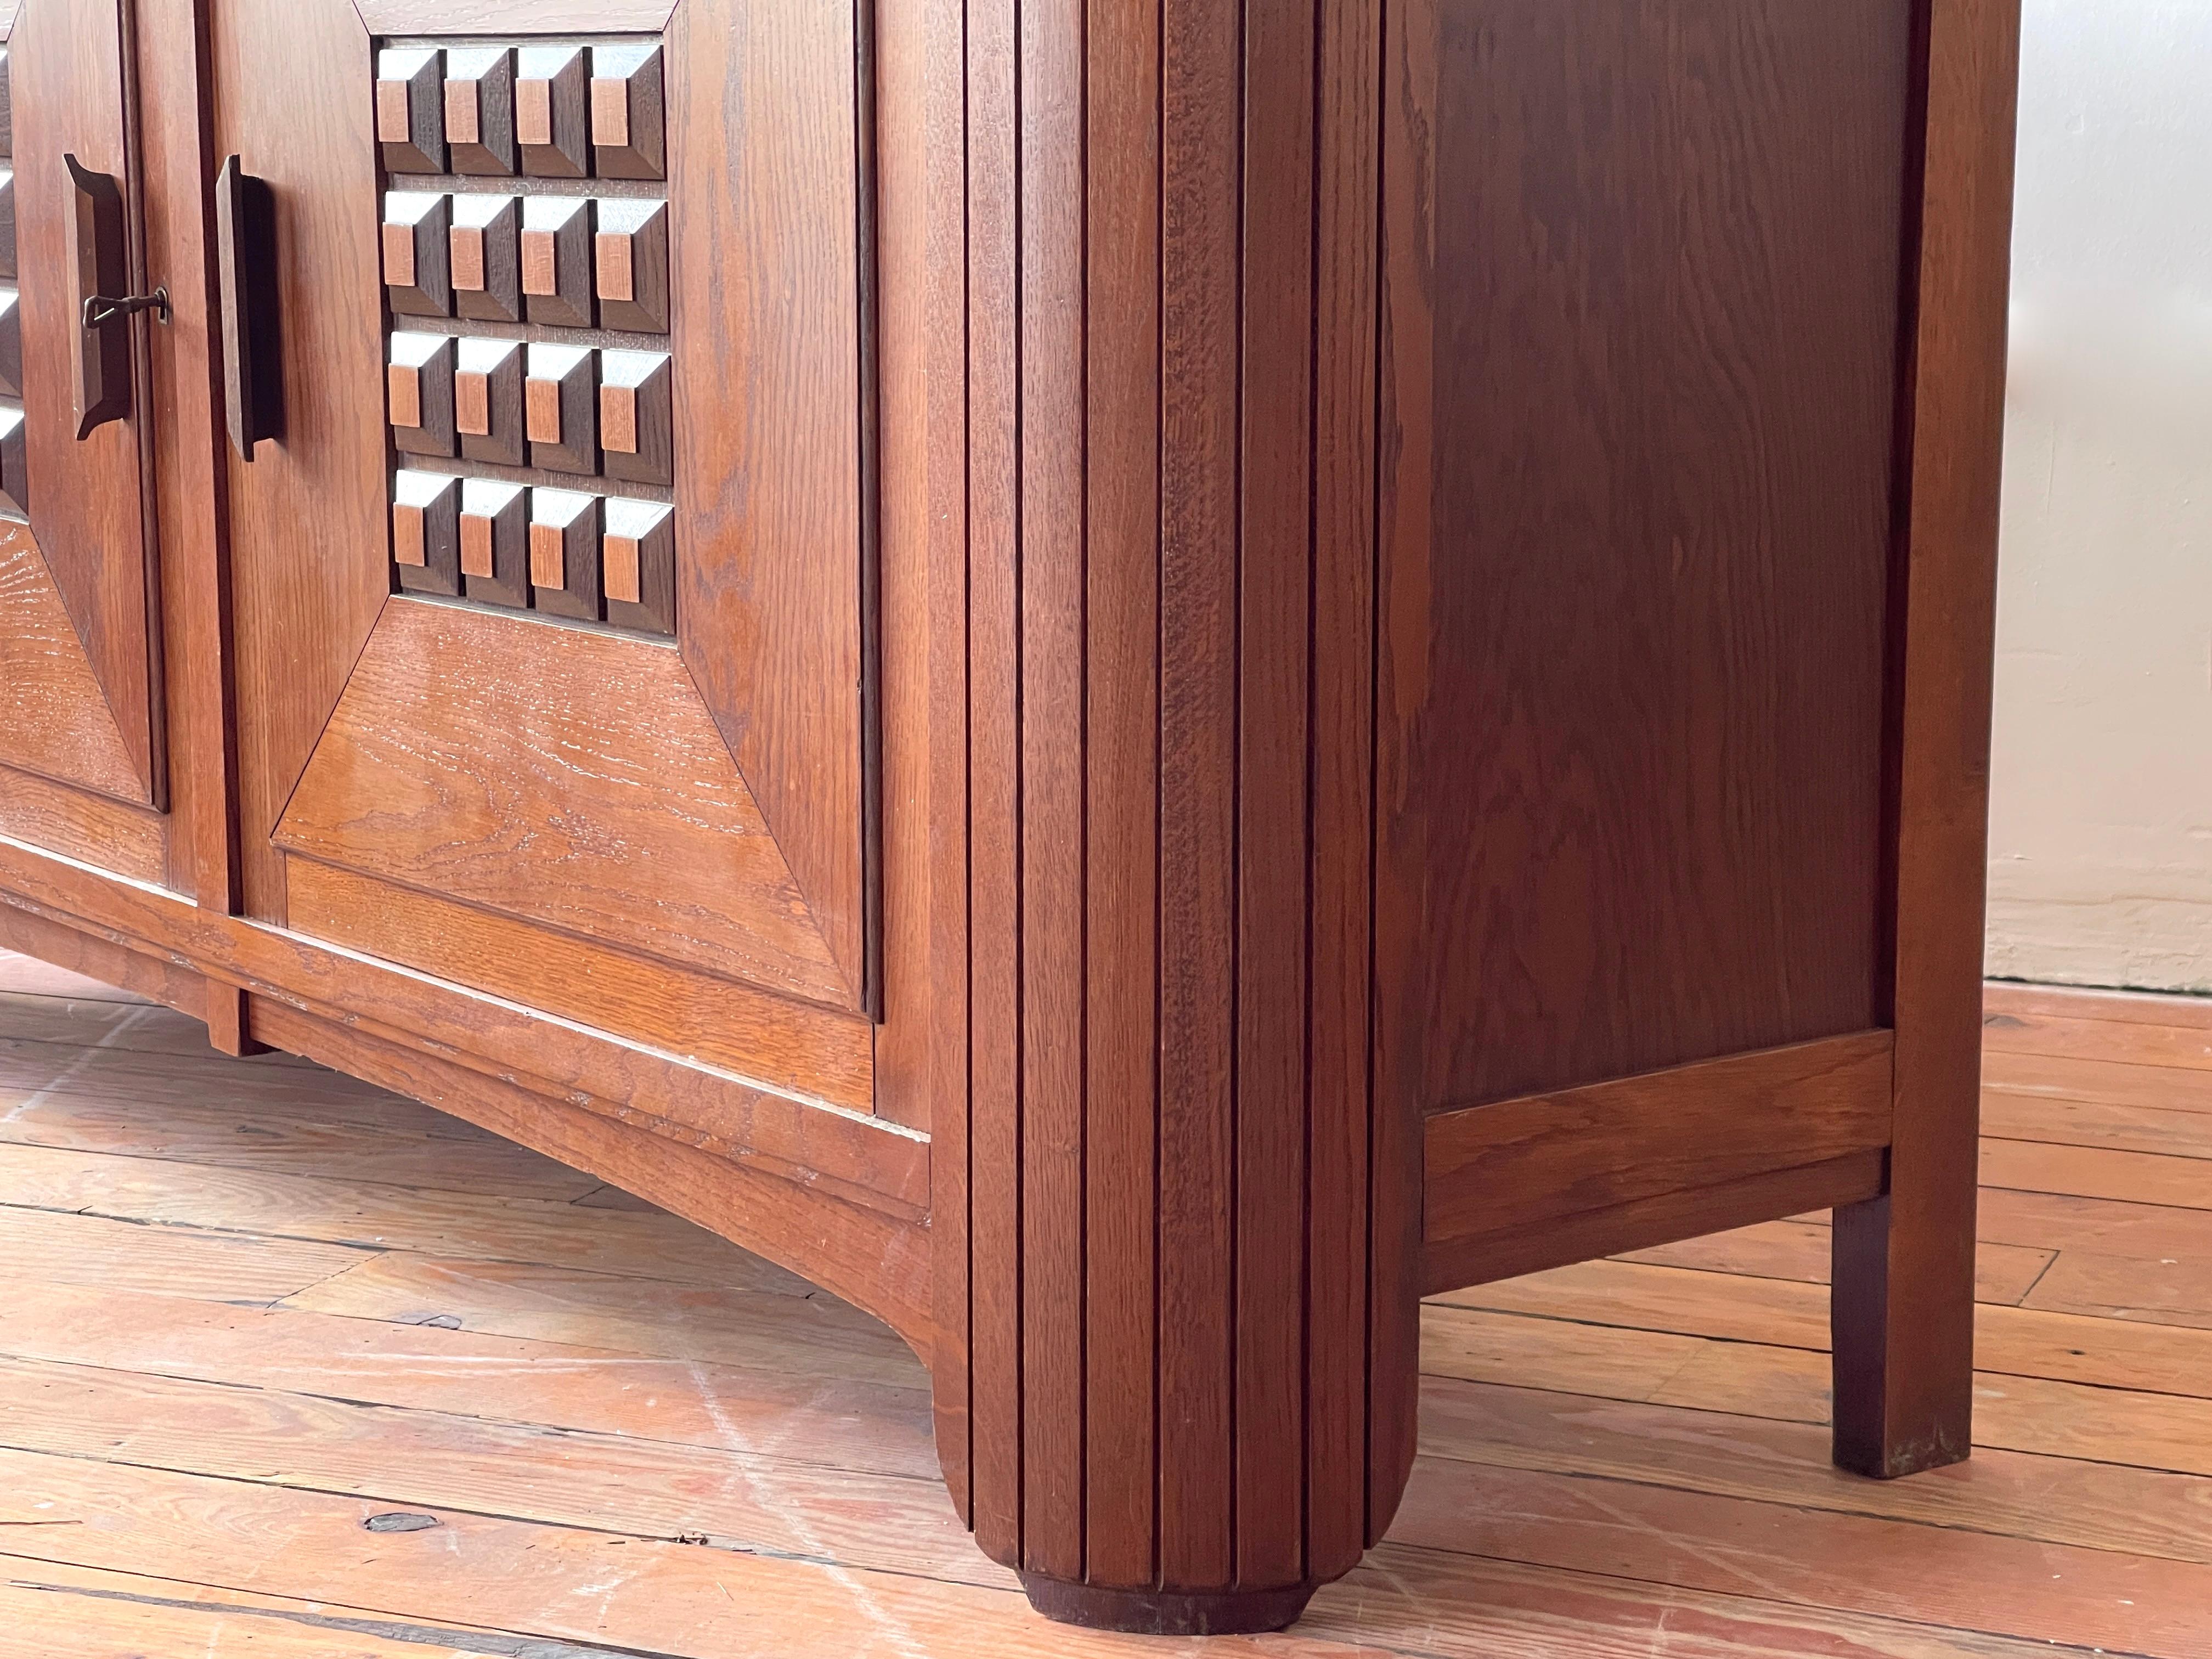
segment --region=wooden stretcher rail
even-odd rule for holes
[[[1546,1265],[1636,1245],[1583,1249],[1583,1237],[1683,1236],[1730,1226],[1729,1214],[1769,1203],[1777,1180],[1804,1188],[1807,1208],[1872,1197],[1881,1191],[1881,1153],[1892,1139],[1894,1036],[1889,1030],[1871,1030],[1696,1063],[1573,1089],[1467,1108],[1431,1117],[1425,1128],[1423,1235],[1431,1289],[1532,1270],[1528,1238],[1544,1235]]]

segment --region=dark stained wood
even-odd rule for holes
[[[886,1316],[925,1360],[952,1506],[1057,1617],[1155,1632],[1273,1627],[1377,1543],[1419,1469],[1420,1293],[1836,1205],[1838,1455],[1884,1473],[1956,1449],[1966,1391],[1960,1101],[1987,673],[1985,562],[1996,371],[1995,117],[1942,115],[1951,81],[1996,99],[2011,64],[1959,21],[1984,0],[1452,7],[1431,0],[919,0],[911,9],[684,0],[665,48],[605,44],[636,12],[389,1],[149,0],[145,252],[179,273],[176,330],[137,345],[173,430],[143,432],[174,618],[146,641],[178,717],[179,828],[67,772],[130,750],[86,716],[113,699],[27,536],[0,650],[37,733],[0,736],[0,930],[191,1006],[223,1047],[277,1042],[377,1079],[671,1204]],[[1815,1285],[1649,1294],[1719,1259],[1567,1272],[1427,1311],[1439,1368],[1474,1379],[1518,1357],[1547,1387],[1810,1423],[1823,1409]],[[2015,1299],[2101,1306],[2137,1283],[2154,1318],[2210,1318],[2116,1221],[2032,1208],[2080,1188],[2193,1238],[2195,1132],[2125,1099],[2051,1094],[2087,1038],[2067,1028],[1985,1155],[2011,1231],[2029,1214],[2100,1242],[2067,1264],[2012,1261]],[[2020,1306],[1993,1328],[1998,1443],[2201,1464],[2173,1389],[2201,1355],[2155,1328],[2057,1359],[2081,1314]],[[0,1138],[0,1212],[19,1270],[112,1222],[33,1154],[245,1160],[227,1119],[155,1146],[100,1091],[155,1073],[125,1048]],[[222,443],[208,178],[230,155],[270,183],[278,234],[257,258],[283,318],[285,430],[247,457]],[[1713,1550],[1773,1516],[1635,1494],[1644,1530],[1581,1515],[1581,1475],[1545,1468],[1452,1488],[1492,1558],[1525,1530],[1558,1582],[1630,1565],[1667,1583],[1660,1518]],[[1446,1608],[1428,1646],[1484,1651],[1501,1628],[1471,1601],[1521,1569],[1437,1544],[1432,1492],[1386,1558],[1316,1614],[1336,1635],[1349,1604]],[[413,174],[465,210],[384,244],[375,46],[427,32],[454,44],[393,65],[389,160],[524,172],[512,185]],[[498,1274],[373,1263],[315,1293],[359,1324],[449,1292],[473,1310]],[[313,1114],[276,1138],[321,1182],[430,1170],[435,1153],[348,1151]],[[450,30],[520,52],[511,112]],[[385,382],[387,277],[426,304]],[[1856,1600],[1819,1638],[1911,1645]],[[680,1650],[605,1604],[586,1638]],[[1917,86],[1939,163],[1919,236]],[[592,1179],[534,1163],[521,1190],[557,1199]],[[787,1327],[858,1317],[779,1289]],[[421,455],[395,477],[375,389]],[[836,1559],[786,1516],[763,1545]],[[2202,1076],[2167,1034],[2142,1073]],[[452,324],[441,283],[488,307]]]
[[[1900,1475],[1964,1458],[1971,1442],[1976,1174],[1990,729],[2020,11],[2016,0],[1933,0],[1927,20],[1924,130],[1909,395],[1902,620],[1898,647],[1901,714],[1896,743],[1893,1004],[1897,1035],[1894,1135],[1887,1194],[1836,1216],[1834,1328],[1837,1461],[1873,1476]]]
[[[657,43],[636,42],[592,46],[589,98],[594,171],[599,177],[655,179],[665,177],[666,148],[662,52]]]
[[[1081,744],[1067,740],[1083,727],[1085,595],[1083,175],[1084,0],[1030,0],[1018,8],[1019,300],[1018,340],[1019,425],[1015,659],[1018,686],[1019,1083],[1023,1570],[1053,1580],[1079,1580],[1085,1571],[1085,1266],[1084,902],[1086,800]]]
[[[1878,1149],[1794,1167],[1765,1170],[1706,1186],[1684,1187],[1553,1219],[1540,1229],[1474,1234],[1433,1243],[1424,1252],[1423,1291],[1432,1293],[1542,1270],[1753,1224],[1759,1220],[1859,1202],[1881,1193],[1885,1179],[1885,1158]]]
[[[1877,1152],[1890,1142],[1893,1034],[1879,1030],[1712,1060],[1576,1090],[1495,1103],[1428,1118],[1424,1128],[1424,1235],[1430,1246],[1479,1234],[1510,1238],[1547,1221],[1857,1152]]]
[[[668,210],[661,204],[635,200],[604,200],[599,204],[593,244],[593,284],[602,326],[656,334],[669,327]]]
[[[1161,108],[1163,157],[1159,816],[1161,931],[1158,956],[1160,1581],[1168,1589],[1206,1589],[1233,1582],[1235,1262],[1235,960],[1237,878],[1236,732],[1240,178],[1240,22],[1233,9],[1204,0],[1163,0]]]
[[[1187,3],[1158,9],[996,8],[967,14],[965,609],[965,721],[945,726],[965,763],[967,839],[933,874],[966,895],[966,1387],[939,1378],[939,1412],[967,1410],[964,1475],[981,1543],[1024,1571],[1037,1604],[1126,1629],[1231,1629],[1280,1621],[1312,1587],[1317,1545],[1338,1573],[1356,1560],[1370,1528],[1366,892],[1364,838],[1346,862],[1334,837],[1366,821],[1370,762],[1364,708],[1372,651],[1364,573],[1372,563],[1373,289],[1352,234],[1320,313],[1322,239],[1373,220],[1373,119],[1353,121],[1322,89],[1373,70],[1373,38]],[[1392,1332],[1373,1386],[1411,1426],[1413,1351]],[[1316,699],[1329,695],[1329,852],[1315,852]],[[1351,593],[1319,646],[1314,584],[1322,559]],[[1326,1042],[1337,1093],[1316,1095],[1304,1056]],[[1343,1250],[1321,1261],[1305,1243],[1316,1206]],[[1407,1161],[1391,1223],[1416,1218],[1418,1164]],[[1325,929],[1332,999],[1320,1003],[1308,963]],[[1324,495],[1314,459],[1324,433],[1342,441]],[[1331,1513],[1315,1516],[1308,1468],[1326,1472]],[[1323,105],[1345,156],[1318,155]],[[1378,1478],[1380,1526],[1402,1476]],[[1308,1146],[1356,1158],[1321,1170]],[[1080,1499],[1080,1571],[1066,1562]],[[1321,403],[1316,363],[1327,355],[1330,404]]]
[[[842,979],[809,921],[775,842],[697,702],[686,696],[682,666],[667,650],[599,635],[568,635],[550,652],[539,629],[502,617],[435,606],[392,605],[362,657],[276,835],[284,848],[590,939],[611,943],[818,1002],[842,1001]],[[565,834],[517,803],[559,799]]]
[[[1313,615],[1310,889],[1308,1047],[1310,1177],[1306,1304],[1310,1330],[1306,1445],[1307,1572],[1322,1580],[1348,1570],[1395,1510],[1411,1457],[1415,1405],[1401,1378],[1415,1370],[1419,1326],[1403,1282],[1416,1221],[1413,1182],[1404,1179],[1412,1124],[1378,1122],[1370,1091],[1374,655],[1377,373],[1377,259],[1382,15],[1362,0],[1325,0],[1319,12],[1316,149],[1313,564],[1315,591],[1330,597]],[[1370,1138],[1378,1130],[1390,1179],[1370,1190]]]
[[[1018,1564],[1024,1554],[1022,1218],[1020,1114],[1021,950],[1018,598],[1020,437],[1018,8],[1009,0],[985,0],[967,9],[965,76],[969,130],[966,195],[968,452],[967,669],[969,703],[965,738],[969,824],[960,873],[940,872],[965,888],[968,915],[969,1401],[968,1423],[972,1526],[978,1545],[996,1561]]]
[[[1087,454],[1087,705],[1086,1114],[1087,1567],[1090,1583],[1131,1589],[1152,1583],[1156,1560],[1158,1420],[1156,995],[1146,965],[1157,961],[1160,333],[1159,322],[1160,152],[1158,131],[1160,0],[1092,0],[1089,15],[1087,417],[1092,432],[1118,435]]]
[[[1419,2],[1406,9],[1389,100],[1399,148],[1384,171],[1413,198],[1393,220],[1421,242],[1392,251],[1395,386],[1389,413],[1409,444],[1387,497],[1402,533],[1385,552],[1384,834],[1419,904],[1382,947],[1418,953],[1425,1034],[1408,1060],[1421,1110],[1439,1111],[1878,1025],[1881,786],[1901,208],[1914,7],[1906,0],[1805,7],[1789,0],[1689,12],[1667,0],[1486,9]]]
[[[1304,1047],[1310,915],[1307,906],[1278,902],[1305,884],[1312,819],[1309,797],[1315,225],[1316,98],[1267,95],[1264,88],[1315,85],[1318,36],[1310,8],[1261,3],[1245,8],[1243,81],[1264,94],[1243,100],[1241,343],[1237,704],[1237,1084],[1236,1579],[1248,1583],[1297,1584],[1305,1574],[1304,1467],[1280,1450],[1302,1440],[1306,1418],[1304,1365],[1309,1104]]]

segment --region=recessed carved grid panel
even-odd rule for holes
[[[0,519],[28,520],[29,497],[26,471],[26,443],[20,295],[18,283],[12,131],[12,97],[8,48],[0,43]]]
[[[392,556],[399,588],[667,636],[674,634],[673,394],[663,46],[659,38],[630,37],[504,43],[480,39],[386,40],[376,53],[375,125],[385,176],[380,237],[387,315],[386,397],[392,454]]]

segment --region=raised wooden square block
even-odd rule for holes
[[[9,167],[0,167],[0,279],[12,283],[17,280],[17,234],[14,170]]]
[[[521,202],[512,196],[464,194],[453,197],[449,262],[456,314],[465,319],[481,321],[520,322],[524,316],[520,269]]]
[[[394,191],[385,195],[381,230],[383,271],[387,305],[397,314],[443,317],[451,314],[453,304],[449,231],[452,198],[441,193]]]
[[[535,343],[529,347],[525,400],[526,430],[530,440],[531,465],[565,473],[593,474],[599,471],[596,414],[596,355],[591,349]]]
[[[592,284],[593,204],[588,198],[531,197],[525,199],[520,230],[520,284],[529,322],[556,326],[591,327],[595,320]]]
[[[474,601],[517,609],[527,608],[531,602],[529,500],[526,487],[500,481],[471,478],[462,485],[459,526],[460,563],[466,597]]]
[[[455,376],[456,428],[464,459],[513,466],[524,465],[527,453],[524,412],[525,345],[514,340],[467,338],[459,343]]]
[[[602,199],[599,204],[594,246],[594,280],[601,325],[607,328],[658,333],[666,333],[669,325],[668,215],[665,203],[629,199]]]
[[[445,457],[455,454],[455,341],[449,336],[398,331],[391,337],[387,373],[387,399],[394,447],[404,453]]]
[[[388,48],[378,53],[375,92],[375,131],[386,170],[394,173],[441,173],[447,170],[444,134],[443,52],[434,48]]]
[[[514,174],[517,166],[514,121],[514,52],[504,46],[485,49],[449,50],[445,56],[444,123],[452,171],[463,174]]]
[[[643,632],[673,635],[676,595],[673,511],[667,504],[611,498],[604,505],[602,541],[602,580],[608,623]]]
[[[521,171],[534,177],[580,179],[590,173],[586,49],[574,46],[524,46],[516,53],[514,117]]]
[[[603,611],[599,564],[603,502],[597,495],[540,487],[531,490],[530,568],[534,608],[550,614],[593,621],[601,620]]]
[[[20,294],[13,289],[0,289],[0,395],[19,398],[22,396],[22,370]]]
[[[590,119],[593,158],[599,177],[660,180],[666,174],[662,54],[657,42],[596,46],[591,49]]]
[[[673,483],[672,361],[666,353],[606,349],[600,352],[599,430],[603,471],[609,477],[664,484]]]
[[[392,559],[403,591],[457,596],[461,592],[459,529],[460,480],[449,476],[402,470],[395,475],[392,514]]]
[[[25,417],[21,408],[0,406],[0,512],[24,520],[28,518],[30,498],[27,477]]]

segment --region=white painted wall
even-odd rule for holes
[[[1999,977],[2212,992],[2212,0],[2026,0],[2013,328],[2001,575],[1992,803],[1989,967]]]

